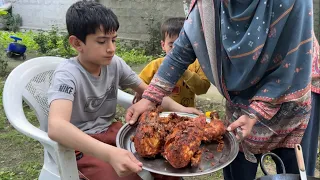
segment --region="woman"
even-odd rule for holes
[[[294,144],[300,143],[310,115],[310,95],[312,47],[313,40],[312,35],[313,29],[312,0],[226,0],[222,1],[198,0],[193,3],[191,10],[179,37],[175,42],[173,50],[169,53],[140,101],[127,110],[126,120],[133,124],[139,115],[150,107],[160,104],[164,96],[169,94],[177,81],[188,66],[197,58],[209,80],[215,85],[222,95],[227,99],[226,108],[227,119],[230,120],[235,112],[241,116],[229,125],[227,131],[232,131],[239,126],[245,139],[242,143],[259,159],[262,153],[272,151],[280,156],[285,164],[287,173],[299,173],[295,157]],[[224,178],[228,180],[241,179],[255,179],[258,164],[247,161],[243,153],[239,152],[235,160],[224,169]]]
[[[317,40],[314,36],[313,58],[312,71],[312,81],[311,88],[312,94],[311,92],[312,106],[311,113],[309,122],[304,134],[301,144],[303,150],[303,154],[305,163],[306,173],[309,176],[314,176],[316,165],[317,160],[318,138],[320,130],[320,113],[319,109],[320,105],[320,68],[319,49],[319,45]]]

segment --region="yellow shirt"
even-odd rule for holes
[[[182,76],[178,81],[171,95],[170,96],[173,100],[182,105],[186,107],[195,107],[195,95],[205,94],[209,88],[210,87],[210,83],[204,73],[197,59],[193,64],[191,64]],[[147,84],[149,84],[156,73],[162,62],[163,62],[164,58],[159,58],[157,59],[152,61],[143,69],[139,75],[142,80]]]

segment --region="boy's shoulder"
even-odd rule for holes
[[[110,65],[108,65],[109,67],[111,64],[111,66],[121,65],[122,64],[126,64],[126,62],[120,57],[116,55],[114,55],[111,62]]]
[[[76,57],[72,57],[74,58],[67,59],[59,64],[55,70],[55,72],[67,72],[73,75],[76,75],[80,73],[86,73],[86,70],[81,66]],[[115,67],[123,64],[125,64],[124,60],[118,56],[115,55],[112,60],[110,64],[107,66],[117,69],[119,69]]]
[[[63,61],[59,64],[55,70],[55,73],[59,73],[58,72],[62,73],[66,73],[70,74],[74,76],[82,71],[83,68],[84,71],[83,67],[82,70],[81,67],[79,63],[78,63],[76,58],[69,58],[71,59],[67,59]]]

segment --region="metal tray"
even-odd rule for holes
[[[239,149],[239,145],[235,137],[232,133],[227,132],[223,137],[224,143],[224,148],[222,152],[217,152],[217,147],[218,143],[214,142],[210,143],[202,143],[201,146],[210,151],[208,152],[203,152],[201,162],[198,167],[191,167],[189,164],[186,168],[177,169],[173,167],[161,156],[157,158],[153,159],[147,159],[142,157],[138,155],[136,151],[133,143],[130,138],[134,135],[136,130],[136,125],[132,126],[127,123],[120,129],[117,135],[116,139],[116,143],[117,147],[125,149],[133,153],[136,158],[143,163],[143,169],[154,173],[171,176],[185,177],[192,176],[196,176],[203,175],[215,172],[223,168],[229,164],[234,160],[238,153]],[[197,117],[197,115],[184,113],[176,113],[177,115],[182,116],[193,117],[191,118]],[[160,114],[160,117],[164,117],[168,116],[171,112],[164,112]],[[213,154],[215,157],[207,159],[207,157]],[[207,121],[211,121],[208,118]]]

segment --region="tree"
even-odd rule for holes
[[[192,0],[183,0],[183,5],[185,14],[187,17],[188,14],[191,1]]]

